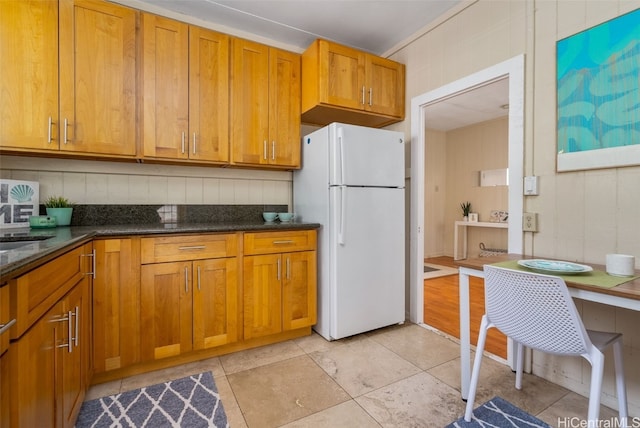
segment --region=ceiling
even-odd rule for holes
[[[235,0],[225,1],[203,0],[113,0],[118,2],[161,14],[168,10],[168,16],[178,18],[175,14],[186,16],[185,21],[194,22],[202,21],[214,24],[221,31],[246,33],[272,41],[291,50],[302,52],[317,38],[322,38],[382,56],[388,56],[424,33],[431,27],[477,0]],[[509,111],[500,107],[508,104],[508,82],[503,80],[436,103],[427,108],[427,127],[445,131],[506,115]]]
[[[497,81],[465,91],[425,107],[426,126],[430,129],[434,129],[442,131],[448,131],[508,115],[509,91],[509,81],[507,77]]]
[[[322,38],[333,41],[378,55],[382,55],[435,22],[449,11],[470,2],[470,0],[235,0],[225,1],[203,0],[139,0],[138,3],[157,6],[170,11],[227,27],[238,29],[297,48],[301,52],[317,38]]]

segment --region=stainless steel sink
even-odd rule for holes
[[[6,236],[0,236],[0,253],[21,248],[28,245],[37,243],[50,238],[54,236],[50,235],[37,235],[33,236],[25,235],[10,235]]]
[[[17,249],[24,246],[35,243],[39,242],[41,241],[37,240],[35,241],[18,241],[4,242],[0,242],[0,251],[5,251]]]

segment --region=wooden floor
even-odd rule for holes
[[[459,287],[457,274],[424,280],[424,323],[459,339]],[[471,341],[475,345],[477,341],[479,327],[481,318],[484,313],[484,283],[482,279],[470,277],[470,292]],[[490,329],[485,348],[489,352],[506,359],[506,337],[495,329]],[[452,257],[425,258],[424,263],[434,264],[451,267],[455,267]]]

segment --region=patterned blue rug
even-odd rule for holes
[[[548,424],[525,412],[500,397],[495,397],[474,410],[471,422],[465,422],[463,417],[449,425],[445,428],[466,428],[485,427],[512,428],[516,427],[539,428],[552,428]]]
[[[228,428],[229,426],[220,398],[211,373],[206,372],[187,377],[118,394],[84,402],[79,413],[75,428],[128,427],[136,428],[147,427],[185,427]]]

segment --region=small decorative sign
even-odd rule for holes
[[[478,222],[478,213],[469,213],[468,220],[470,222]]]
[[[30,216],[39,214],[39,182],[0,179],[0,228],[15,227],[25,227],[29,226],[29,218]]]

